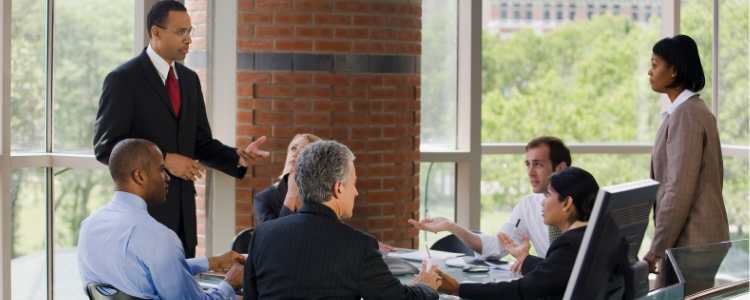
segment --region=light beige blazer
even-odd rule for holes
[[[650,251],[660,258],[664,258],[665,250],[671,248],[712,243],[729,240],[727,215],[722,195],[723,179],[723,161],[720,141],[715,118],[701,98],[696,94],[677,107],[664,121],[658,131],[654,145],[651,163],[651,178],[661,183],[657,194],[654,217],[655,223],[655,232]]]

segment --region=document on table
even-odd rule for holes
[[[388,256],[390,257],[394,257],[408,260],[412,260],[421,261],[425,259],[429,258],[426,250],[417,251],[402,253],[389,253]],[[442,258],[449,259],[454,258],[466,255],[462,253],[457,253],[447,252],[435,250],[430,250],[430,254],[432,258]]]

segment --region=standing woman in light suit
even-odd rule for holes
[[[661,114],[662,123],[657,133],[652,155],[650,177],[661,183],[658,191],[654,210],[655,230],[654,237],[650,250],[644,258],[649,264],[651,272],[658,273],[656,287],[664,287],[665,272],[657,272],[656,265],[662,270],[665,250],[672,248],[721,242],[729,239],[728,222],[722,194],[723,176],[723,161],[716,119],[698,93],[705,86],[705,79],[696,44],[690,37],[682,35],[662,39],[654,45],[649,73],[652,90],[667,95],[673,104]],[[713,286],[713,278],[718,268],[707,267],[701,278],[695,278],[691,281],[697,283],[703,281],[703,285],[686,285],[685,295],[689,295],[693,290],[698,291]]]

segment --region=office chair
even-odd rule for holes
[[[474,251],[462,243],[455,235],[452,234],[441,239],[434,243],[430,249],[433,250],[443,251],[457,253],[463,253],[467,256],[474,257]],[[476,231],[471,231],[478,234],[482,232]]]
[[[144,299],[131,296],[114,288],[113,286],[105,284],[99,284],[89,283],[87,286],[87,293],[90,300],[144,300]],[[110,296],[102,294],[97,288],[101,288],[99,287],[115,290],[116,292],[115,294]]]
[[[242,254],[247,254],[250,241],[255,228],[249,228],[242,231],[236,235],[232,242],[231,249],[236,252]]]

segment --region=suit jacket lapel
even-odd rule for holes
[[[157,93],[164,103],[172,113],[173,117],[176,117],[174,111],[174,110],[164,84],[161,79],[158,73],[145,50],[141,54],[139,59],[141,63],[142,69],[142,74],[153,87]]]

